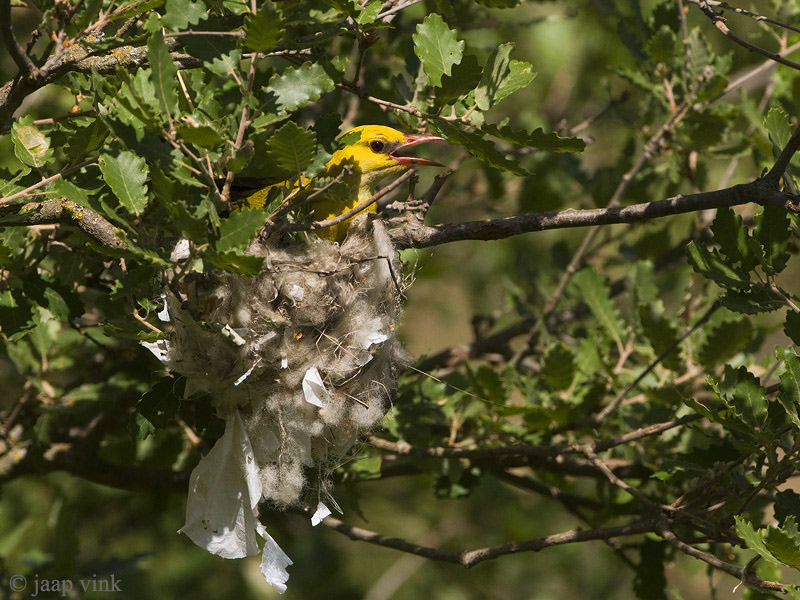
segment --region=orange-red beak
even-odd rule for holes
[[[442,137],[424,134],[407,134],[403,143],[390,153],[390,156],[401,165],[412,166],[422,165],[443,167],[444,165],[434,161],[413,156],[402,156],[395,154],[404,149],[421,144],[436,141],[446,141]]]

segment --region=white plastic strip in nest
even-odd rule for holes
[[[254,511],[262,495],[261,482],[250,442],[238,411],[226,420],[225,432],[207,455],[203,457],[191,473],[189,493],[187,499],[186,522],[179,532],[187,535],[197,545],[224,558],[240,558],[258,553],[256,530],[258,522]]]
[[[165,364],[169,364],[169,356],[171,349],[169,342],[166,340],[158,340],[155,342],[149,342],[141,341],[140,344],[152,352],[158,360]]]
[[[326,517],[332,514],[331,510],[327,506],[320,501],[315,512],[311,518],[311,522],[312,526],[316,526],[320,524]]]
[[[170,316],[168,308],[168,302],[167,304],[166,294],[161,294],[161,298],[164,303],[163,309],[157,313],[157,317],[160,321],[165,322],[170,322]]]
[[[261,361],[261,357],[259,357],[244,374],[239,377],[234,383],[234,386],[238,386],[242,383],[251,375],[254,370],[259,364]]]
[[[322,408],[329,397],[329,393],[325,387],[320,374],[316,367],[310,367],[305,374],[302,383],[302,388],[306,402]]]
[[[283,551],[274,540],[267,532],[265,527],[259,523],[258,526],[258,532],[265,540],[260,568],[262,574],[267,582],[277,590],[281,594],[285,592],[287,588],[286,583],[289,579],[289,575],[286,568],[294,563],[291,560]]]
[[[197,545],[224,558],[241,558],[258,553],[257,533],[265,540],[262,552],[261,572],[267,582],[281,593],[285,592],[289,575],[285,568],[293,563],[257,519],[256,508],[262,496],[262,486],[249,438],[237,409],[227,420],[224,434],[192,471],[186,511],[186,522],[179,532],[187,535]]]

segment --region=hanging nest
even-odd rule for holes
[[[315,489],[364,432],[378,424],[388,409],[400,370],[408,361],[394,333],[401,310],[401,283],[397,280],[396,253],[383,225],[370,214],[355,219],[342,246],[322,239],[280,247],[264,241],[253,241],[247,253],[265,257],[264,269],[255,277],[220,272],[172,285],[166,301],[173,329],[165,343],[158,344],[162,360],[187,379],[186,395],[199,391],[210,393],[219,415],[226,420],[228,433],[232,423],[242,423],[245,443],[252,451],[252,460],[260,482],[261,498],[283,508],[303,499],[307,473],[318,473]],[[202,473],[203,461],[210,462],[216,446],[193,472],[189,502],[193,492],[203,495],[200,487],[211,487],[208,473]],[[200,520],[204,529],[213,520],[206,500]],[[246,464],[241,467],[248,478],[252,473]],[[191,523],[188,506],[186,534]]]

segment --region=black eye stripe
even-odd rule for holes
[[[372,140],[369,144],[370,149],[374,152],[379,153],[383,151],[385,147],[385,143],[380,140]]]

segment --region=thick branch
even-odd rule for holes
[[[37,78],[34,84],[29,78],[17,78],[0,87],[0,128],[4,128],[11,120],[15,111],[22,103],[25,97],[40,88],[55,81],[67,72],[80,72],[90,74],[93,69],[102,74],[114,73],[118,67],[130,69],[139,67],[147,63],[147,53],[144,47],[126,46],[114,49],[107,54],[99,55],[78,43],[66,49],[57,59],[49,61],[42,70],[42,76]],[[172,52],[172,59],[182,69],[195,68],[201,65],[201,61],[188,55]]]
[[[127,246],[117,235],[118,229],[103,217],[91,210],[66,199],[59,199],[25,204],[16,204],[10,203],[0,206],[0,225],[7,226],[27,226],[49,224],[64,224],[78,227],[98,243],[109,248],[123,249]]]
[[[467,240],[492,240],[503,239],[525,233],[546,230],[640,222],[673,215],[752,203],[780,206],[791,212],[800,212],[800,199],[780,191],[762,179],[746,184],[742,184],[721,190],[675,197],[657,201],[626,206],[597,209],[556,211],[490,220],[476,221],[415,228],[399,228],[390,231],[390,235],[398,248],[420,248]]]

